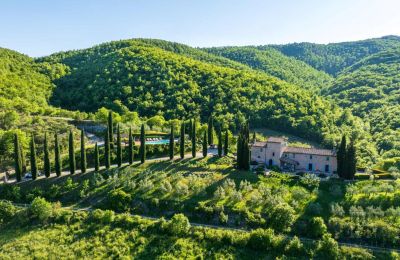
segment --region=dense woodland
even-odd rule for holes
[[[26,150],[31,134],[35,133],[43,138],[44,131],[58,131],[64,134],[73,127],[52,118],[60,116],[81,119],[94,119],[104,122],[101,115],[111,109],[126,122],[138,124],[156,116],[170,120],[195,118],[204,123],[212,113],[219,123],[238,134],[238,125],[248,118],[251,128],[261,127],[279,130],[321,143],[329,149],[337,146],[343,133],[356,140],[359,167],[376,165],[387,169],[392,166],[399,166],[398,77],[398,54],[399,38],[394,36],[387,37],[356,42],[322,45],[305,43],[295,44],[197,49],[184,45],[160,40],[140,39],[118,41],[102,44],[89,49],[57,53],[50,56],[34,59],[7,49],[1,49],[0,86],[1,95],[0,110],[0,151],[8,156],[2,157],[3,162],[10,158],[11,136],[18,131]]]
[[[398,253],[390,250],[379,251],[341,246],[338,242],[343,242],[398,249],[400,241],[400,181],[400,106],[399,101],[400,37],[390,36],[364,41],[323,45],[306,43],[294,44],[200,49],[160,40],[138,39],[110,42],[82,50],[63,52],[35,59],[8,49],[0,49],[0,173],[15,167],[21,174],[31,170],[33,180],[0,185],[0,258],[55,257],[119,258],[130,255],[140,259],[156,258],[258,258],[375,259],[399,259]],[[253,128],[276,130],[316,142],[328,148],[339,148],[337,155],[347,162],[338,179],[323,181],[311,174],[288,175],[274,168],[267,177],[249,169],[248,146]],[[79,131],[74,123],[86,118],[109,131],[94,133],[106,142],[102,147],[87,142],[84,130]],[[179,138],[179,145],[145,145],[145,137],[153,134],[167,136],[171,133]],[[190,226],[190,222],[251,230],[247,232]],[[207,157],[207,143],[218,143],[218,156]],[[358,174],[353,182],[342,181],[353,178],[357,167],[366,167],[367,174]],[[161,218],[157,220],[145,220],[130,213]],[[140,147],[133,145],[133,136],[140,137]],[[267,137],[260,132],[253,134],[262,140]],[[84,211],[73,211],[63,206],[73,206]],[[149,158],[164,157],[163,161],[145,160]],[[25,208],[11,203],[28,203]],[[43,170],[46,176],[35,176]],[[196,152],[204,151],[200,159]]]

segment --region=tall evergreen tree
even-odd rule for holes
[[[182,121],[180,133],[180,156],[182,160],[184,158],[185,150],[185,125],[184,121]]]
[[[140,144],[140,151],[141,163],[143,164],[145,162],[146,158],[146,150],[145,131],[145,127],[143,123],[141,127]]]
[[[346,155],[347,149],[346,140],[346,136],[344,135],[343,134],[340,145],[337,152],[337,172],[339,177],[344,178],[346,177],[346,167],[347,169],[346,162]]]
[[[44,173],[47,178],[50,177],[51,170],[50,161],[48,146],[47,133],[45,133],[44,140]]]
[[[253,143],[256,142],[256,133],[254,130],[253,135],[252,141]]]
[[[129,145],[128,158],[129,156],[128,160],[130,165],[134,164],[133,163],[134,157],[134,152],[133,147],[134,149],[133,141],[132,130],[130,127],[129,132],[129,143],[128,147]]]
[[[347,150],[346,157],[346,163],[347,169],[346,174],[346,178],[350,180],[353,180],[356,172],[356,166],[357,162],[356,155],[356,149],[354,144],[354,140],[351,140],[349,146]]]
[[[25,175],[27,171],[27,167],[26,162],[25,153],[23,149],[22,145],[19,145],[20,149],[20,155],[22,166],[22,176],[24,176]]]
[[[61,176],[62,166],[61,156],[59,143],[58,139],[58,135],[55,133],[54,137],[55,139],[55,169],[57,177]]]
[[[81,132],[81,147],[80,154],[81,158],[80,163],[81,173],[85,173],[87,169],[87,162],[86,153],[85,142],[84,129],[82,129]]]
[[[174,158],[174,138],[175,140],[174,135],[174,125],[171,125],[170,133],[169,146],[169,156],[170,160],[173,160]]]
[[[248,170],[250,166],[250,160],[249,139],[249,127],[248,123],[245,123],[241,128],[238,138],[237,149],[238,149],[237,154],[237,164],[238,168],[244,170]]]
[[[74,139],[72,130],[70,130],[69,135],[69,163],[70,173],[73,174],[74,174],[76,169],[75,154],[74,143]]]
[[[223,144],[222,137],[221,128],[219,128],[218,131],[218,156],[221,157],[222,157]]]
[[[191,129],[192,129],[191,139],[192,143],[192,157],[195,158],[196,156],[196,120],[193,120],[193,124]]]
[[[99,157],[99,151],[97,141],[95,144],[94,156],[95,155],[94,157],[95,163],[94,167],[96,172],[99,171],[100,166]]]
[[[32,178],[34,181],[37,177],[38,172],[37,168],[36,151],[36,147],[34,137],[34,135],[32,135],[30,145],[30,162]]]
[[[112,111],[109,111],[108,118],[108,135],[110,146],[113,147],[113,118]]]
[[[241,169],[243,153],[242,142],[242,134],[241,129],[237,138],[237,168],[240,169]]]
[[[213,117],[211,114],[208,121],[208,144],[210,145],[214,144],[213,135],[213,127],[214,129],[213,122]]]
[[[202,147],[203,157],[206,157],[207,155],[207,151],[208,153],[207,148],[208,150],[207,141],[207,133],[208,132],[204,131],[203,138]]]
[[[193,121],[191,118],[189,121],[189,124],[187,124],[187,129],[188,127],[187,132],[188,136],[190,139],[191,141],[192,137],[193,125]]]
[[[228,130],[225,131],[224,142],[224,155],[228,155],[229,149],[229,139]]]
[[[18,136],[16,133],[14,136],[14,151],[15,169],[17,183],[18,181],[19,183],[22,179],[22,171],[23,173],[22,165],[21,150]]]
[[[110,147],[109,134],[109,130],[107,127],[107,131],[105,133],[105,164],[106,169],[109,169],[111,165],[111,158]]]
[[[118,167],[121,167],[122,163],[122,152],[121,139],[120,126],[118,123],[117,130],[117,161]]]

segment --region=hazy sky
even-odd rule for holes
[[[0,0],[0,46],[16,50],[32,56],[41,56],[58,51],[83,48],[107,41],[139,37],[164,39],[196,46],[246,45],[253,44],[284,43],[305,41],[323,43],[356,40],[392,34],[400,35],[400,0],[239,0],[92,0]]]

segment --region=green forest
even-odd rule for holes
[[[400,36],[386,36],[362,41],[327,44],[299,43],[279,45],[197,48],[178,43],[153,39],[130,39],[104,43],[85,49],[61,52],[43,57],[33,58],[9,49],[0,48],[0,178],[18,179],[17,183],[0,183],[0,258],[125,258],[150,259],[154,258],[239,259],[269,258],[276,259],[399,259],[400,201]],[[294,175],[283,172],[278,168],[250,167],[249,144],[253,140],[266,140],[268,131],[294,137],[296,146],[308,147],[312,144],[329,149],[335,149],[351,169],[348,175],[324,180],[312,174],[303,173]],[[157,142],[160,137],[170,142],[151,145],[146,142]],[[211,144],[216,146],[214,155],[207,152]],[[25,173],[31,174],[32,180],[23,179]]]

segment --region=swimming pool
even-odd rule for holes
[[[151,141],[146,141],[146,144],[152,145],[165,144],[169,144],[169,139],[161,139],[163,140]],[[175,142],[177,141],[176,139]]]

